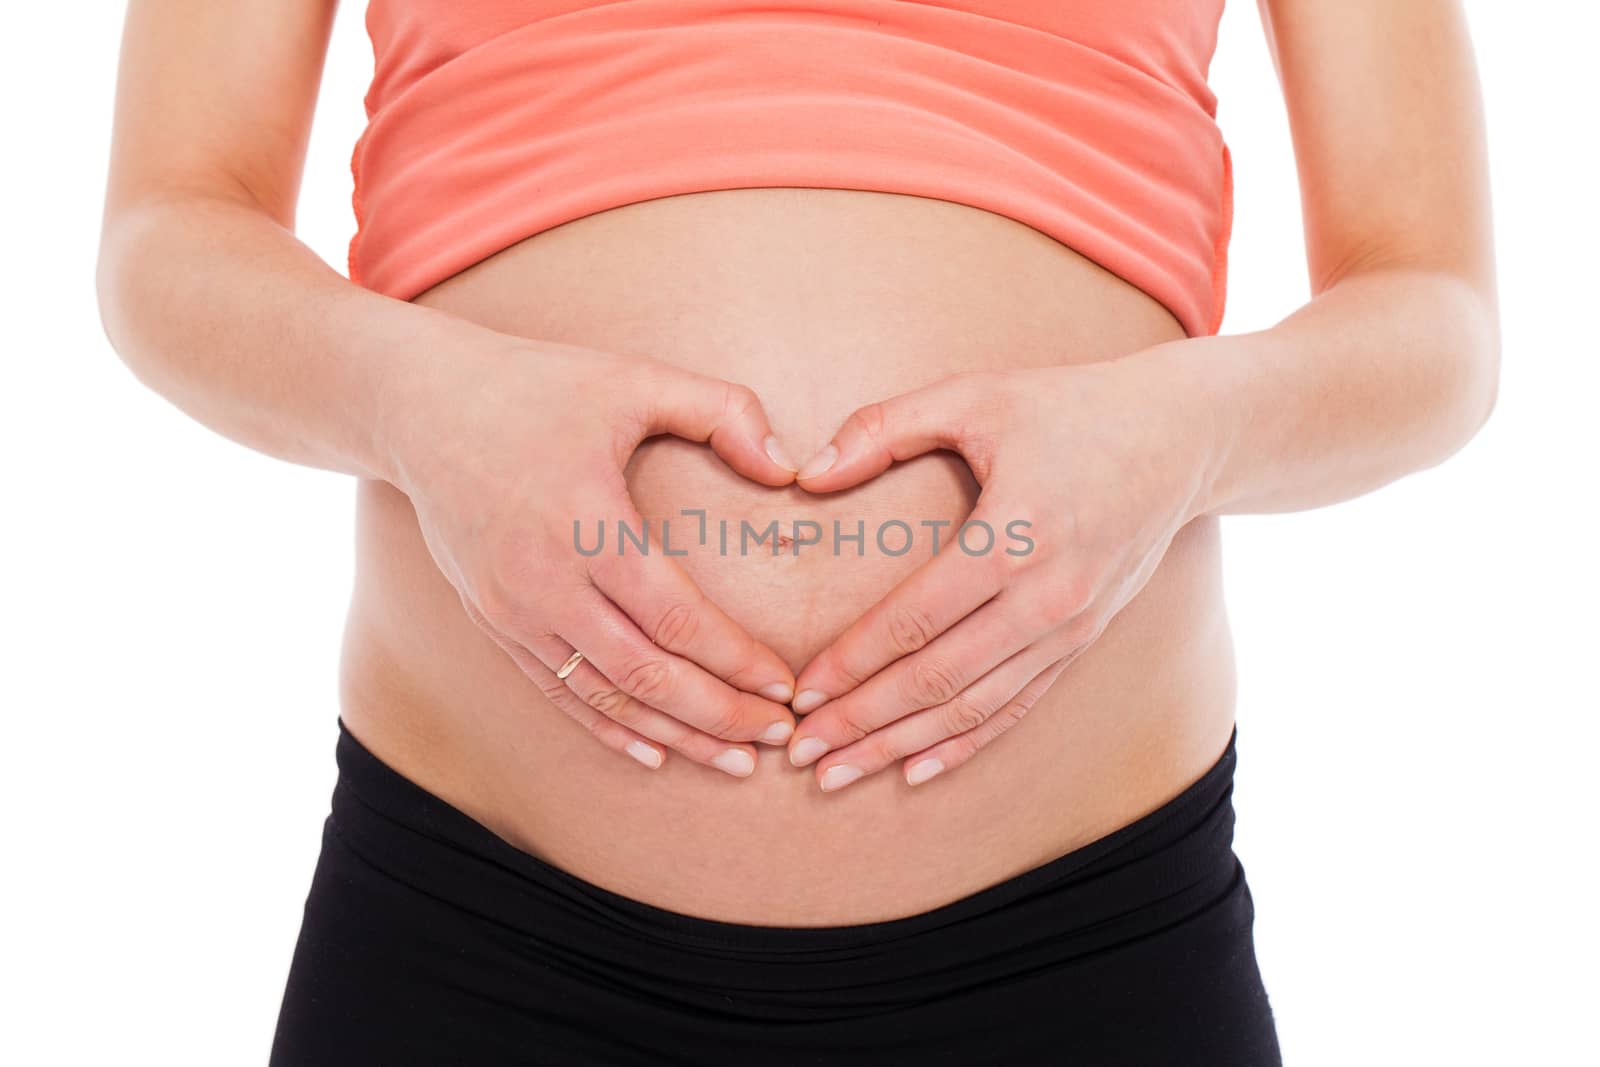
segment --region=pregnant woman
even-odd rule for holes
[[[1222,0],[372,0],[366,15],[377,61],[354,163],[356,228],[346,280],[293,238],[294,209],[333,0],[133,1],[124,46],[98,286],[109,337],[140,379],[207,426],[275,457],[356,476],[359,551],[343,661],[337,784],[278,1022],[273,1064],[1277,1064],[1279,1048],[1252,944],[1252,900],[1231,845],[1235,678],[1221,583],[1219,515],[1313,508],[1353,497],[1447,458],[1474,434],[1494,405],[1499,346],[1481,111],[1465,18],[1451,0],[1262,0],[1300,167],[1312,300],[1271,328],[1220,336],[1233,199],[1229,157],[1207,81]]]

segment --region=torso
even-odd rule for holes
[[[743,781],[672,754],[653,772],[602,746],[552,704],[470,620],[426,551],[408,499],[388,484],[363,480],[359,488],[357,581],[346,635],[341,713],[351,730],[385,762],[522,848],[595,884],[663,908],[724,921],[793,926],[867,923],[927,911],[1045,862],[1154,810],[1200,776],[1224,750],[1234,718],[1233,654],[1223,603],[1217,520],[1203,517],[1180,531],[1154,578],[1023,719],[964,765],[921,786],[906,786],[897,764],[831,795],[819,792],[813,768],[791,768],[782,749],[760,745],[757,772]],[[1041,233],[1008,218],[948,201],[852,190],[763,187],[664,197],[585,217],[529,239],[454,277],[417,300],[509,333],[656,358],[754,387],[790,450],[802,457],[824,444],[851,409],[962,370],[1098,362],[1184,335],[1175,318],[1154,299]],[[704,508],[712,519],[864,524],[965,518],[978,490],[960,458],[941,452],[902,464],[857,490],[825,497],[765,488],[732,475],[705,446],[658,437],[643,444],[627,472],[633,499],[647,519],[675,518],[683,508]],[[714,544],[679,561],[712,599],[797,668],[929,554],[927,539],[905,556],[719,554]]]

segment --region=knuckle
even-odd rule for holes
[[[954,700],[961,691],[961,681],[958,673],[947,663],[924,655],[913,663],[906,677],[906,695],[916,701],[920,707],[928,707]]]
[[[670,662],[657,658],[651,657],[637,660],[624,669],[616,680],[618,686],[626,693],[647,704],[655,704],[669,693],[674,678]]]
[[[1058,576],[1045,586],[1039,612],[1044,622],[1052,628],[1060,628],[1078,619],[1093,601],[1093,585],[1084,572],[1073,570]]]
[[[655,625],[652,640],[657,646],[675,650],[692,643],[699,632],[701,616],[697,606],[686,602],[678,602],[669,606],[662,614]]]
[[[604,550],[596,555],[584,560],[584,566],[591,581],[606,585],[620,584],[627,580],[628,570],[635,564],[632,557],[616,550]],[[643,529],[642,523],[626,518],[621,521],[631,530],[637,532]]]
[[[912,749],[903,742],[896,741],[893,737],[893,731],[880,731],[858,743],[851,751],[847,762],[869,773],[878,770],[899,758],[910,753]]]
[[[952,747],[952,758],[945,760],[947,766],[956,766],[967,761],[980,750],[984,742],[976,731],[954,737],[950,743]]]
[[[563,681],[555,679],[553,674],[543,673],[533,679],[543,696],[553,704],[564,710],[570,711],[573,700],[573,691],[567,687]]]
[[[736,689],[746,690],[755,675],[764,665],[761,647],[749,634],[742,634],[735,640],[736,650],[734,656],[737,665],[721,676],[726,683]]]
[[[1094,583],[1086,572],[1075,570],[1069,572],[1061,581],[1058,594],[1061,601],[1074,616],[1083,612],[1092,604],[1094,597]]]
[[[938,634],[932,618],[927,611],[915,605],[897,605],[890,610],[886,623],[893,649],[902,656],[914,653],[926,646]]]
[[[759,405],[759,397],[753,388],[739,383],[724,382],[724,411],[730,419],[737,420],[753,407]]]
[[[942,713],[943,725],[949,735],[954,736],[968,734],[982,726],[989,718],[986,710],[964,694],[951,700],[945,705]]]
[[[1071,666],[1086,650],[1087,644],[1080,644],[1074,648],[1063,658],[1062,662],[1063,666]]]
[[[999,713],[992,717],[991,721],[995,734],[1001,733],[1021,720],[1027,713],[1031,706],[1031,701],[1022,699],[1014,699],[1003,707]]]
[[[1037,612],[1037,618],[1042,623],[1045,631],[1056,631],[1072,620],[1074,614],[1070,607],[1059,596],[1051,595],[1043,598]]]
[[[630,709],[634,706],[626,694],[613,687],[599,686],[585,694],[583,698],[585,703],[608,718],[618,721],[624,721],[631,718]]]
[[[849,656],[841,654],[836,650],[831,648],[820,655],[825,672],[841,680],[851,689],[858,687],[873,673],[871,670],[857,669],[851,665]]]
[[[733,739],[743,731],[745,720],[737,698],[731,696],[719,702],[714,712],[713,719],[709,732],[724,739]]]
[[[1078,615],[1063,626],[1061,636],[1077,650],[1097,639],[1100,627],[1097,620],[1086,612]]]
[[[829,755],[836,753],[845,746],[861,740],[873,732],[872,728],[860,721],[860,715],[847,699],[841,699],[808,716],[809,731],[829,742]]]
[[[837,719],[835,729],[830,733],[841,740],[833,746],[837,748],[844,744],[850,744],[865,738],[871,732],[870,728],[858,722],[854,715],[846,714]]]
[[[854,428],[869,437],[876,443],[882,440],[887,424],[887,408],[882,402],[873,402],[854,411],[848,421]]]
[[[991,742],[1022,719],[1028,709],[1028,705],[1020,701],[1014,700],[1007,704],[988,720],[982,728],[974,732],[973,737],[976,747],[981,747]]]

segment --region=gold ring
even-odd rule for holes
[[[565,680],[585,658],[581,652],[574,652],[571,656],[556,673],[556,677],[560,680]]]

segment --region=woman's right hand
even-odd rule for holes
[[[609,533],[605,551],[588,558],[578,551],[573,523],[582,521],[588,546],[597,521],[645,529],[627,491],[623,469],[642,439],[665,433],[708,444],[735,472],[767,486],[786,486],[795,478],[753,390],[658,362],[565,344],[505,338],[461,352],[422,353],[419,369],[393,370],[384,383],[379,446],[389,458],[393,481],[411,500],[432,557],[459,594],[468,614],[555,703],[607,745],[653,768],[661,765],[666,747],[741,778],[755,769],[754,740],[781,746],[793,732],[793,672],[775,652],[758,642],[706,597],[651,533],[648,555],[632,544],[620,555]],[[563,682],[555,674],[576,650],[585,657]]]

